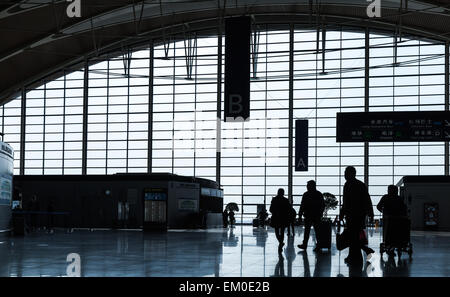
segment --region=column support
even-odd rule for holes
[[[87,173],[87,144],[88,116],[88,88],[89,72],[89,68],[88,61],[86,60],[84,65],[84,69],[83,100],[83,122],[82,145],[82,175],[86,175]]]
[[[23,87],[21,91],[21,120],[20,141],[20,157],[19,174],[24,176],[25,172],[25,149],[26,141],[25,143],[26,125],[26,94],[25,87]]]
[[[220,186],[221,182],[221,119],[222,109],[221,111],[222,77],[222,57],[223,53],[222,44],[222,27],[220,22],[218,30],[218,46],[217,81],[217,102],[216,109],[217,113],[216,120],[216,181]]]
[[[365,34],[365,90],[364,111],[369,113],[369,97],[370,93],[369,84],[370,83],[369,79],[370,61],[370,56],[369,58],[370,52],[370,34],[369,29],[370,28],[366,27]],[[364,143],[364,182],[368,187],[369,183],[369,144],[366,140]]]
[[[450,68],[449,70],[450,62],[450,53],[449,42],[448,40],[445,44],[445,111],[449,111],[450,97],[449,83],[450,79]],[[445,167],[444,171],[447,176],[449,175],[450,166],[449,153],[449,141],[445,141]]]
[[[147,137],[148,141],[147,164],[147,172],[152,174],[152,152],[153,122],[153,98],[154,86],[153,88],[154,80],[154,45],[153,40],[151,40],[149,46],[150,55],[149,60],[149,86],[148,93],[149,91],[148,104],[149,104],[148,109],[148,135]]]
[[[293,123],[293,92],[294,82],[293,83],[294,76],[294,24],[291,23],[290,26],[289,51],[289,116],[288,129],[289,129],[288,142],[288,198],[291,204],[293,204],[293,136],[293,128],[294,130]]]

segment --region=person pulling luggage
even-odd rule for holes
[[[307,181],[307,191],[303,195],[301,205],[299,211],[299,215],[300,221],[303,215],[304,217],[304,227],[305,225],[303,243],[297,246],[301,249],[306,249],[308,242],[310,234],[311,226],[313,226],[316,233],[316,239],[320,223],[322,218],[325,205],[323,196],[321,192],[317,191],[316,184],[314,180]],[[315,250],[319,249],[316,246]]]
[[[380,200],[376,208],[384,215],[391,216],[407,216],[407,210],[406,206],[398,194],[398,190],[397,186],[393,185],[388,185],[388,194],[384,195]]]
[[[388,193],[382,197],[377,205],[377,209],[383,214],[384,220],[383,224],[385,225],[388,224],[387,220],[392,217],[407,217],[407,208],[402,199],[398,194],[398,190],[397,186],[393,185],[388,185]],[[387,254],[392,257],[395,256],[394,249],[387,251]],[[401,249],[397,249],[399,256],[401,253]]]

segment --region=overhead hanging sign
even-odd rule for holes
[[[224,93],[225,97],[224,112],[224,122],[241,122],[250,120],[250,49],[251,21],[251,17],[236,17],[234,18],[228,18],[225,23],[225,88]]]
[[[337,113],[336,120],[336,142],[404,142],[419,141],[423,142],[446,141],[450,141],[450,112],[446,111],[416,111],[412,112],[367,112],[345,113]]]
[[[295,123],[295,171],[308,171],[308,120],[296,120]]]

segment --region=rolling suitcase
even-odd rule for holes
[[[321,249],[331,249],[331,240],[332,242],[331,235],[331,221],[321,221],[318,225],[319,229],[314,231],[316,232],[317,247]]]

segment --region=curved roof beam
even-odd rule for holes
[[[149,37],[154,38],[160,36],[162,27],[173,27],[175,33],[177,25],[190,23],[198,25],[190,26],[192,30],[209,27],[217,27],[218,21],[223,12],[224,1],[214,0],[148,0],[144,1],[132,0],[82,0],[82,18],[70,18],[65,14],[69,1],[31,0],[22,2],[0,12],[0,30],[2,37],[2,44],[0,48],[0,102],[5,102],[20,88],[55,71],[59,68],[83,60],[89,56],[95,56],[120,44],[141,42]],[[322,0],[320,8],[315,6],[310,10],[309,0],[241,0],[227,1],[225,16],[248,14],[256,15],[255,21],[260,23],[269,22],[308,22],[309,15],[318,13],[328,21],[340,24],[359,26],[369,26],[394,30],[401,18],[402,31],[443,40],[450,39],[450,17],[447,3],[441,4],[442,0],[408,0],[408,12],[399,12],[399,0],[382,0],[382,18],[369,19],[366,14],[367,2],[363,0]],[[40,3],[35,6],[22,6]]]

